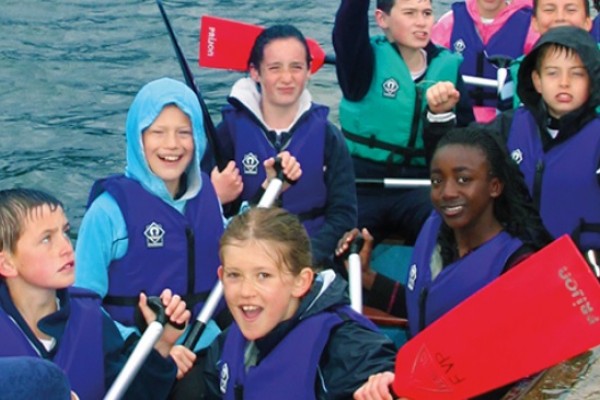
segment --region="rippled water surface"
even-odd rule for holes
[[[88,0],[68,1],[3,0],[0,16],[1,37],[0,47],[0,132],[2,143],[0,150],[0,181],[3,188],[19,185],[40,187],[54,192],[65,202],[75,233],[84,211],[88,190],[94,180],[108,174],[122,171],[124,167],[124,122],[128,107],[138,89],[147,82],[163,75],[182,79],[181,72],[155,1],[108,0],[101,2]],[[292,23],[321,43],[327,52],[332,52],[330,36],[337,2],[309,0],[279,1],[164,1],[164,6],[193,72],[216,122],[220,119],[219,112],[231,85],[241,74],[227,71],[202,69],[197,65],[199,17],[208,14],[264,25],[276,23]],[[311,90],[318,101],[332,106],[332,115],[336,118],[339,95],[332,66],[326,66],[312,79]]]
[[[85,208],[87,194],[94,180],[109,174],[123,171],[125,155],[124,125],[127,109],[138,89],[147,82],[161,76],[183,78],[155,1],[109,0],[100,1],[92,0],[3,0],[0,16],[0,187],[31,186],[52,191],[64,201],[73,226],[74,238]],[[197,66],[199,16],[209,14],[263,25],[290,23],[297,25],[304,33],[318,41],[328,53],[332,53],[331,32],[338,1],[308,0],[246,0],[166,1],[164,6],[215,121],[219,120],[219,112],[231,85],[242,74],[223,71],[202,69]],[[576,391],[541,389],[542,398],[599,399],[597,351],[583,361],[585,374],[577,375]],[[332,66],[325,66],[313,77],[310,88],[316,101],[332,106],[332,119],[337,121],[337,104],[340,96]],[[448,1],[434,1],[435,14],[439,16],[448,9]]]

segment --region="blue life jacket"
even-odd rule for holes
[[[412,337],[445,314],[464,300],[495,279],[502,273],[508,260],[523,244],[520,240],[503,231],[468,254],[451,264],[446,266],[432,281],[430,264],[432,256],[437,245],[437,240],[442,221],[441,215],[434,211],[422,228],[414,248],[409,274],[406,286],[406,296],[409,328]]]
[[[481,77],[496,80],[498,69],[487,58],[494,56],[501,56],[514,59],[522,55],[532,16],[532,9],[528,7],[520,9],[510,16],[503,26],[492,36],[486,45],[484,45],[472,19],[467,10],[465,2],[454,2],[452,6],[454,21],[450,42],[451,49],[463,56],[464,60],[460,68],[461,74],[471,76]],[[496,89],[467,85],[474,106],[485,106],[503,110],[512,109],[513,97],[504,100],[500,105]],[[510,74],[507,75],[507,82],[511,80]]]
[[[56,338],[58,349],[52,360],[56,364],[64,370],[68,377],[73,391],[82,399],[101,399],[106,392],[104,370],[103,335],[103,323],[99,295],[83,289],[69,288],[70,304],[69,318],[62,337]],[[19,327],[9,316],[4,309],[0,308],[0,329],[2,339],[0,341],[0,357],[11,356],[40,356],[37,351]]]
[[[590,31],[591,35],[594,37],[597,42],[600,42],[600,17],[598,14],[593,20],[592,27]]]
[[[244,109],[237,109],[229,106],[224,109],[224,120],[232,134],[235,145],[235,162],[241,169],[244,186],[241,196],[242,200],[249,200],[253,198],[266,178],[266,174],[262,164],[267,159],[276,156],[279,152],[287,150],[297,159],[302,168],[302,176],[297,182],[281,194],[281,206],[299,217],[310,236],[314,235],[324,223],[324,210],[327,198],[327,188],[324,180],[325,152],[325,138],[328,124],[327,117],[329,111],[327,107],[313,104],[310,110],[304,114],[291,130],[289,139],[273,145],[267,137],[262,125]]]
[[[538,126],[532,114],[523,107],[515,111],[507,143],[507,147],[512,157],[518,164],[525,177],[526,182],[534,201],[538,207],[543,223],[551,234],[556,238],[564,234],[571,234],[581,250],[600,249],[600,190],[597,170],[600,159],[600,116],[587,124],[576,134],[544,151]]]
[[[377,329],[371,322],[345,305],[334,311],[321,312],[302,320],[278,343],[274,349],[256,365],[251,367],[246,371],[244,364],[244,353],[248,342],[242,334],[237,324],[233,323],[227,333],[220,361],[220,387],[223,398],[228,400],[247,399],[271,399],[304,400],[315,399],[315,385],[317,381],[317,372],[320,360],[332,331],[346,320],[352,319],[371,329]]]
[[[136,181],[122,175],[118,175],[95,182],[90,195],[89,205],[102,191],[107,191],[116,201],[125,220],[128,237],[128,251],[121,259],[111,261],[109,268],[109,287],[107,295],[104,299],[104,307],[114,319],[126,325],[134,325],[134,312],[141,291],[150,296],[159,296],[163,289],[168,288],[181,295],[195,315],[199,312],[211,289],[217,281],[217,269],[220,264],[218,254],[218,244],[223,231],[223,223],[219,203],[212,184],[204,184],[198,195],[187,201],[184,215],[146,190]],[[204,183],[211,181],[203,172],[202,177]]]

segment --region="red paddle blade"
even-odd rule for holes
[[[463,302],[404,345],[397,354],[394,390],[399,396],[414,399],[465,399],[531,375],[600,344],[600,285],[569,237],[564,235]]]
[[[199,52],[199,66],[204,67],[242,71],[247,71],[247,62],[256,37],[265,29],[263,27],[207,15],[201,17]],[[323,66],[325,58],[325,52],[315,40],[307,39],[312,58],[311,73],[315,72]]]

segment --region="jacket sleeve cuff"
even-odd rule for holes
[[[455,119],[456,115],[452,112],[441,113],[439,114],[434,114],[429,111],[427,111],[427,119],[429,122],[436,123],[444,123],[449,122]]]

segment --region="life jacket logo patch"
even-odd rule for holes
[[[164,246],[164,238],[165,232],[162,226],[155,222],[150,223],[152,224],[147,225],[144,231],[144,234],[146,238],[146,244],[148,248],[159,248]]]
[[[399,89],[399,83],[393,78],[388,78],[383,82],[382,87],[382,93],[383,97],[388,98],[396,98],[396,95]]]
[[[220,373],[220,383],[219,387],[222,394],[226,394],[228,381],[229,379],[229,372],[227,363],[224,363],[221,368]]]
[[[242,162],[244,174],[251,175],[257,175],[258,172],[259,160],[256,154],[255,154],[251,152],[244,155]]]
[[[515,149],[515,150],[511,152],[511,157],[517,164],[518,166],[523,160],[523,154],[521,150],[519,149]]]
[[[461,54],[466,49],[466,45],[464,41],[462,39],[458,39],[458,40],[454,42],[453,47],[455,52]]]
[[[416,264],[412,264],[409,271],[409,274],[407,282],[407,286],[411,291],[414,290],[415,284],[417,277],[417,268]]]

